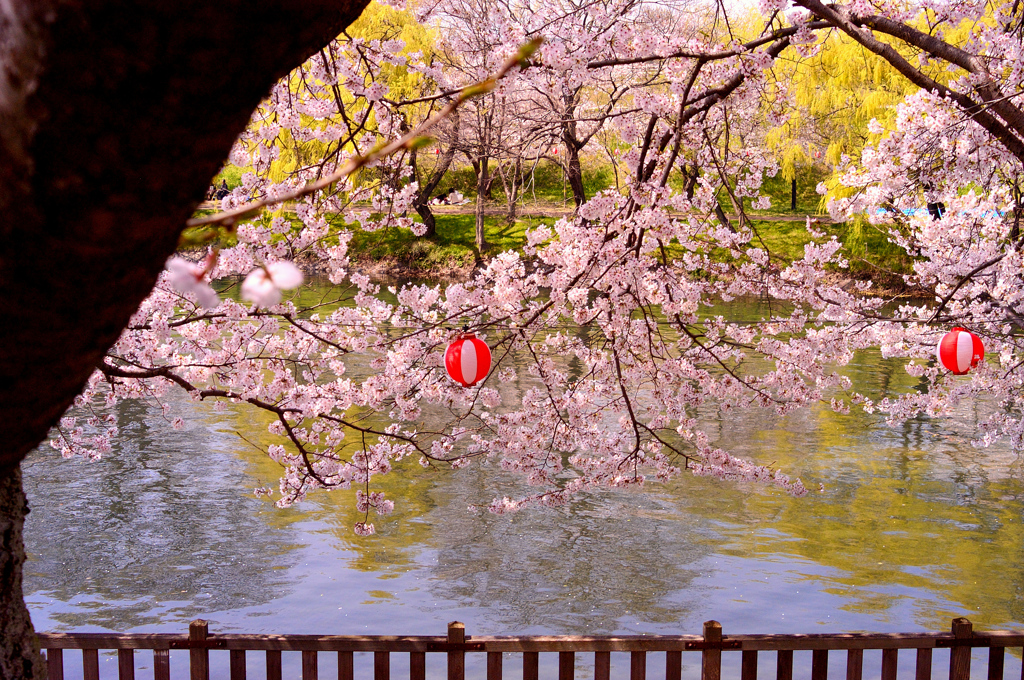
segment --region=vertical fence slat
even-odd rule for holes
[[[882,649],[882,656],[881,680],[896,680],[896,676],[898,655],[898,649]]]
[[[374,653],[374,680],[390,680],[390,653],[386,651],[378,651]]]
[[[266,650],[266,670],[267,680],[282,680],[282,655],[280,650]],[[348,679],[351,680],[351,674]]]
[[[246,680],[247,670],[246,671],[245,650],[236,650],[234,649],[229,651],[230,677],[231,680]]]
[[[678,651],[666,651],[666,680],[681,680],[682,660],[682,652],[677,650]]]
[[[712,619],[703,623],[703,633],[705,645],[718,645],[713,648],[705,647],[702,653],[702,680],[721,680],[721,653],[722,627],[720,623]]]
[[[559,652],[559,667],[558,676],[559,680],[574,680],[575,668],[575,653],[571,651]]]
[[[813,650],[812,655],[812,661],[811,680],[827,680],[828,668],[828,650]]]
[[[523,652],[523,680],[539,680],[539,675],[538,671],[539,665],[539,656],[537,652]]]
[[[64,680],[63,665],[63,649],[46,649],[47,673],[48,680]]]
[[[951,680],[970,680],[971,647],[955,646],[951,648],[949,678]],[[973,625],[967,618],[955,618],[952,623],[952,632],[955,639],[967,639],[973,637]]]
[[[170,680],[170,649],[161,649],[159,650],[153,650],[154,680]]]
[[[338,654],[338,676],[339,680],[353,680],[354,672],[354,657],[352,651],[340,651]]]
[[[427,655],[423,652],[410,652],[410,680],[425,680],[426,672],[425,674],[426,666],[425,659]]]
[[[597,651],[595,654],[595,680],[610,680],[610,652],[604,651]]]
[[[741,680],[757,680],[758,654],[758,650],[744,650],[742,653],[741,676]]]
[[[84,680],[99,680],[99,670],[98,649],[82,649],[83,663],[83,674]]]
[[[779,650],[777,653],[777,680],[792,680],[793,668],[793,650]]]
[[[302,680],[318,680],[318,659],[316,651],[306,650],[301,652],[302,675]]]
[[[119,680],[135,680],[134,649],[118,649],[118,674]]]
[[[931,680],[932,670],[932,648],[919,648],[917,652],[915,680]]]
[[[850,649],[847,653],[847,663],[846,680],[862,680],[863,674],[863,649]]]
[[[503,664],[503,654],[500,652],[487,652],[487,680],[502,680]]]
[[[631,652],[630,673],[630,680],[646,680],[646,652],[642,651]]]
[[[354,674],[354,656],[352,651],[340,651],[338,654],[338,676],[339,680],[353,680]]]
[[[465,652],[461,650],[457,651],[450,650],[447,652],[448,672],[448,680],[464,680],[465,674]],[[465,643],[465,627],[463,623],[456,621],[448,623],[448,632],[447,641],[449,645],[461,645]]]
[[[1001,647],[991,647],[989,653],[988,673],[987,676],[988,680],[1003,680],[1004,672],[1004,658],[1005,648]]]
[[[209,680],[209,650],[204,647],[190,648],[190,680]],[[208,621],[200,619],[196,619],[189,624],[189,643],[205,643],[208,636]]]
[[[915,680],[931,679],[933,651],[931,647],[916,647],[928,640],[902,640],[903,636],[879,637],[879,648],[889,644],[902,644],[906,646],[881,649],[881,680],[896,680],[900,649],[914,649],[916,653]],[[949,669],[949,680],[970,680],[972,659],[973,624],[966,618],[953,619]],[[210,680],[209,648],[221,644],[217,636],[210,637],[207,622],[199,618],[189,625],[190,680]],[[723,639],[721,624],[708,620],[704,625],[704,643],[702,647],[702,680],[720,680]],[[630,680],[647,680],[647,651],[665,651],[665,680],[682,680],[682,651],[651,647],[630,652]],[[466,637],[463,623],[453,622],[449,624],[447,646],[448,680],[465,680]],[[570,637],[558,650],[558,680],[575,680],[576,653]],[[1005,646],[990,646],[988,655],[987,680],[1002,680],[1005,673]],[[813,650],[809,680],[828,680],[829,652],[832,648]],[[63,649],[44,649],[48,680],[64,680]],[[119,680],[135,680],[135,648],[117,649]],[[864,649],[846,649],[846,680],[862,680]],[[154,680],[168,680],[170,676],[170,649],[152,649]],[[99,649],[82,649],[83,680],[99,680]],[[758,680],[758,651],[743,650],[740,680]],[[230,680],[247,680],[245,650],[230,650]],[[793,650],[777,650],[777,680],[793,680]],[[318,680],[318,652],[307,649],[302,654],[302,680]],[[390,680],[390,651],[374,651],[374,680]],[[539,652],[523,652],[523,680],[539,680]],[[610,652],[604,651],[594,655],[594,680],[610,680]],[[487,680],[503,680],[503,653],[487,652]],[[424,652],[410,652],[410,680],[426,680],[426,665]],[[267,680],[280,680],[282,675],[281,650],[267,650]],[[338,680],[353,680],[353,652],[338,652]],[[938,641],[944,648],[950,641],[946,636]],[[989,646],[984,638],[974,644]],[[835,650],[845,644],[837,639]]]

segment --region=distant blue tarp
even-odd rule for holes
[[[917,208],[905,209],[898,211],[908,217],[914,216],[925,217],[931,215],[933,219],[937,219],[934,211],[926,207],[919,207]],[[1006,213],[1002,211],[996,211],[988,210],[975,215],[980,218],[997,216],[1004,217]],[[875,214],[878,216],[884,216],[892,213],[892,210],[878,209]],[[940,210],[940,215],[945,215],[945,210]],[[968,214],[962,211],[958,214],[964,215]]]

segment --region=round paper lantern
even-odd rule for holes
[[[445,354],[445,366],[450,378],[469,388],[485,378],[490,368],[491,355],[488,345],[472,333],[461,335],[447,347]]]
[[[941,365],[956,375],[964,375],[984,358],[984,348],[981,339],[965,329],[957,327],[953,329],[942,338],[937,347],[937,355]]]

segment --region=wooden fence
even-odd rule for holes
[[[338,680],[353,680],[355,652],[373,653],[373,680],[391,680],[391,654],[408,654],[409,680],[425,680],[427,654],[446,654],[447,680],[465,680],[467,654],[486,654],[486,680],[502,680],[504,654],[521,654],[523,680],[540,680],[539,655],[557,653],[557,680],[575,680],[577,654],[592,654],[594,680],[610,680],[612,652],[629,653],[629,680],[647,680],[648,654],[663,653],[665,680],[682,680],[684,654],[700,654],[701,680],[721,680],[723,654],[738,654],[740,680],[756,680],[760,652],[774,652],[775,669],[762,668],[761,676],[787,680],[794,678],[794,651],[810,650],[810,668],[797,667],[797,679],[827,680],[830,652],[845,652],[845,679],[860,680],[864,673],[864,650],[881,650],[881,680],[896,680],[899,650],[914,651],[914,680],[932,678],[933,649],[948,649],[948,677],[952,680],[971,679],[971,665],[973,648],[988,648],[987,680],[1003,679],[1005,649],[1024,646],[1024,631],[975,632],[969,619],[954,619],[950,633],[724,635],[718,621],[705,622],[703,635],[653,636],[466,636],[463,623],[449,623],[447,636],[355,636],[210,634],[205,620],[192,621],[188,634],[138,634],[42,633],[37,637],[47,656],[49,680],[64,680],[64,650],[81,650],[84,680],[99,680],[99,650],[117,650],[119,680],[135,680],[137,650],[152,650],[152,674],[155,680],[169,680],[171,650],[189,650],[190,680],[209,680],[211,650],[226,650],[230,680],[246,680],[246,652],[264,653],[267,680],[282,679],[282,652],[301,653],[301,679],[308,680],[335,676],[319,666],[322,652],[336,656]],[[869,677],[877,676],[868,668]]]

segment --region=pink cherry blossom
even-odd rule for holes
[[[209,264],[200,265],[178,257],[170,257],[166,263],[167,281],[172,288],[185,295],[192,296],[201,307],[208,309],[216,308],[220,303],[219,296],[210,285],[206,279],[208,272]]]
[[[282,291],[293,289],[301,285],[303,278],[302,272],[291,262],[279,261],[257,268],[248,274],[242,284],[241,291],[242,298],[261,307],[268,307],[278,304],[282,298]]]

